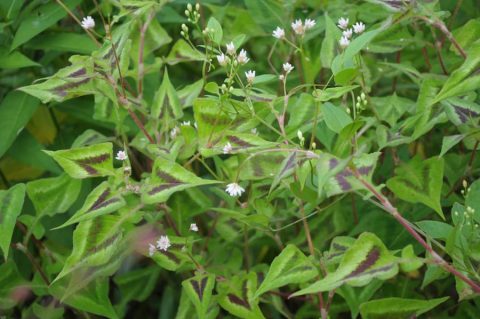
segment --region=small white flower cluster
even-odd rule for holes
[[[86,29],[84,30],[89,30],[94,28],[95,27],[95,23],[94,19],[90,16],[89,16],[82,18],[81,24],[82,28]]]
[[[226,190],[226,191],[230,196],[234,197],[241,196],[245,189],[238,184],[239,183],[234,182],[227,185]]]
[[[284,81],[286,77],[294,68],[289,62],[287,62],[282,65],[284,73],[286,74],[280,74],[279,79],[282,81]]]
[[[171,243],[167,235],[162,235],[157,241],[155,245],[151,243],[149,245],[149,255],[150,257],[154,255],[154,253],[158,250],[163,251],[167,251],[170,246],[171,248]]]
[[[200,11],[199,13],[200,8],[200,4],[198,3],[195,4],[195,11],[192,5],[193,4],[187,4],[187,10],[185,10],[185,14],[188,20],[188,22],[196,23],[199,21],[200,15]]]
[[[227,142],[223,148],[223,154],[230,154],[232,152],[233,148],[230,142]]]
[[[233,42],[231,42],[226,45],[226,50],[227,54],[223,53],[223,52],[219,55],[216,56],[218,62],[221,66],[225,66],[231,61],[229,56],[231,56],[235,62],[242,65],[245,64],[250,60],[247,56],[247,54],[246,50],[242,49],[241,49],[239,54],[237,56],[236,53],[236,49]]]
[[[350,43],[353,33],[358,34],[362,34],[365,30],[365,24],[362,22],[358,22],[352,25],[352,28],[348,28],[349,24],[349,19],[347,18],[342,17],[337,21],[337,25],[342,31],[343,29],[341,40],[340,38],[339,43],[342,48],[346,48]]]
[[[291,23],[291,26],[295,34],[298,35],[303,36],[307,30],[311,29],[315,26],[316,22],[314,20],[310,19],[305,19],[303,23],[300,19],[298,19]],[[285,37],[285,30],[277,26],[277,27],[272,33],[273,37],[277,38],[278,39],[284,39]]]
[[[189,229],[190,231],[197,232],[199,231],[198,226],[197,227],[196,223],[191,223]]]
[[[126,151],[122,150],[121,150],[119,151],[118,151],[115,158],[120,161],[124,161],[128,159],[128,156]]]

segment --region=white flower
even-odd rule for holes
[[[235,54],[235,47],[233,43],[234,42],[231,42],[226,45],[227,51],[227,53],[231,55]]]
[[[358,22],[354,24],[353,27],[355,33],[358,34],[363,33],[361,32],[365,31],[365,24],[362,22]]]
[[[350,19],[346,18],[341,17],[338,21],[337,24],[338,22],[338,27],[343,30],[345,30],[348,26],[349,20]]]
[[[233,149],[231,144],[228,141],[227,143],[223,148],[223,153],[225,154],[229,154],[232,150]]]
[[[246,72],[245,71],[245,75],[249,84],[252,84],[255,78],[255,71],[250,70]]]
[[[190,124],[190,121],[184,121],[180,124],[183,126],[190,126],[191,122]]]
[[[122,161],[126,160],[128,157],[127,153],[125,151],[121,150],[122,151],[118,151],[116,155],[116,159]]]
[[[281,39],[285,37],[285,30],[277,26],[277,27],[273,32],[273,36],[278,39]]]
[[[258,133],[257,128],[252,128],[251,131],[252,134],[257,135]]]
[[[160,250],[167,251],[168,249],[171,245],[170,241],[168,237],[169,236],[164,236],[162,235],[158,241],[157,240],[156,247]]]
[[[176,139],[175,138],[180,131],[180,129],[176,126],[170,131],[170,135],[172,139]]]
[[[229,195],[233,197],[240,196],[246,190],[237,183],[231,183],[227,185],[226,191]]]
[[[291,26],[295,33],[299,35],[303,35],[305,32],[305,30],[301,20],[299,19],[298,19],[292,23]]]
[[[308,30],[314,27],[316,23],[314,20],[310,19],[306,19],[304,23],[305,30]]]
[[[287,74],[291,72],[294,68],[290,63],[287,62],[283,64],[283,69]]]
[[[279,79],[280,81],[284,81],[285,77],[282,73],[280,76],[279,74]]]
[[[198,230],[199,230],[197,225],[195,223],[191,223],[193,224],[190,224],[190,226],[189,230],[194,232],[198,232]]]
[[[342,37],[339,41],[339,43],[342,48],[346,48],[350,43],[350,40],[347,38],[343,36]]]
[[[153,256],[156,251],[156,249],[155,245],[154,245],[150,243],[149,244],[149,255],[150,257]]]
[[[95,27],[95,23],[94,19],[90,16],[89,16],[82,18],[81,24],[82,28],[86,29],[84,30],[93,29]]]
[[[342,36],[348,39],[350,39],[352,36],[353,32],[352,28],[350,28],[345,30],[344,30],[342,34],[344,35]]]
[[[239,54],[237,58],[237,60],[240,64],[244,64],[248,62],[249,60],[249,58],[247,56],[247,52],[243,49],[242,49]]]
[[[216,57],[218,61],[218,63],[222,66],[223,66],[227,65],[228,61],[228,57],[223,53],[221,55],[217,55]]]

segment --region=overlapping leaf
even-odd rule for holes
[[[159,118],[169,118],[178,119],[183,116],[183,112],[182,107],[180,104],[180,100],[175,89],[170,81],[167,69],[165,68],[164,76],[163,81],[159,89],[156,94],[154,99],[154,103],[152,106],[152,116]]]
[[[206,274],[204,275],[199,275],[189,279],[182,282],[182,285],[191,301],[195,306],[196,311],[198,318],[203,319],[207,317],[207,315],[212,296],[212,292],[215,284],[215,276]]]
[[[10,245],[16,221],[21,212],[23,205],[25,194],[25,184],[18,184],[7,190],[1,190],[0,193],[0,248],[2,249],[5,260],[7,260],[9,252]]]

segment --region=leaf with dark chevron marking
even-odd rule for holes
[[[355,286],[363,286],[367,284],[374,278],[384,280],[391,278],[397,274],[399,269],[397,258],[389,251],[378,237],[371,233],[364,232],[344,254],[337,269],[333,272],[329,273],[326,277],[299,291],[295,292],[292,296],[297,296],[316,293],[326,291],[330,291],[344,284]]]
[[[113,147],[111,143],[102,143],[83,147],[81,147],[64,150],[54,151],[44,151],[48,154],[53,157],[55,161],[57,161],[67,174],[74,178],[85,178],[89,177],[113,175],[114,173],[112,156],[113,158]]]
[[[189,279],[182,282],[182,285],[188,296],[192,302],[195,306],[196,312],[199,319],[203,319],[207,317],[207,315],[212,297],[212,293],[215,283],[215,275],[211,274],[207,274],[203,275],[199,275]]]

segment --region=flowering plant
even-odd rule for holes
[[[480,43],[477,1],[322,1],[295,2],[244,0],[221,6],[215,1],[186,4],[175,1],[102,1],[58,0],[52,3],[15,1],[0,6],[5,28],[3,62],[4,99],[0,106],[1,135],[0,248],[4,262],[0,267],[0,316],[45,318],[78,317],[134,318],[141,316],[167,318],[414,318],[428,312],[432,317],[475,318],[480,300],[480,192],[478,148],[480,141]]]

